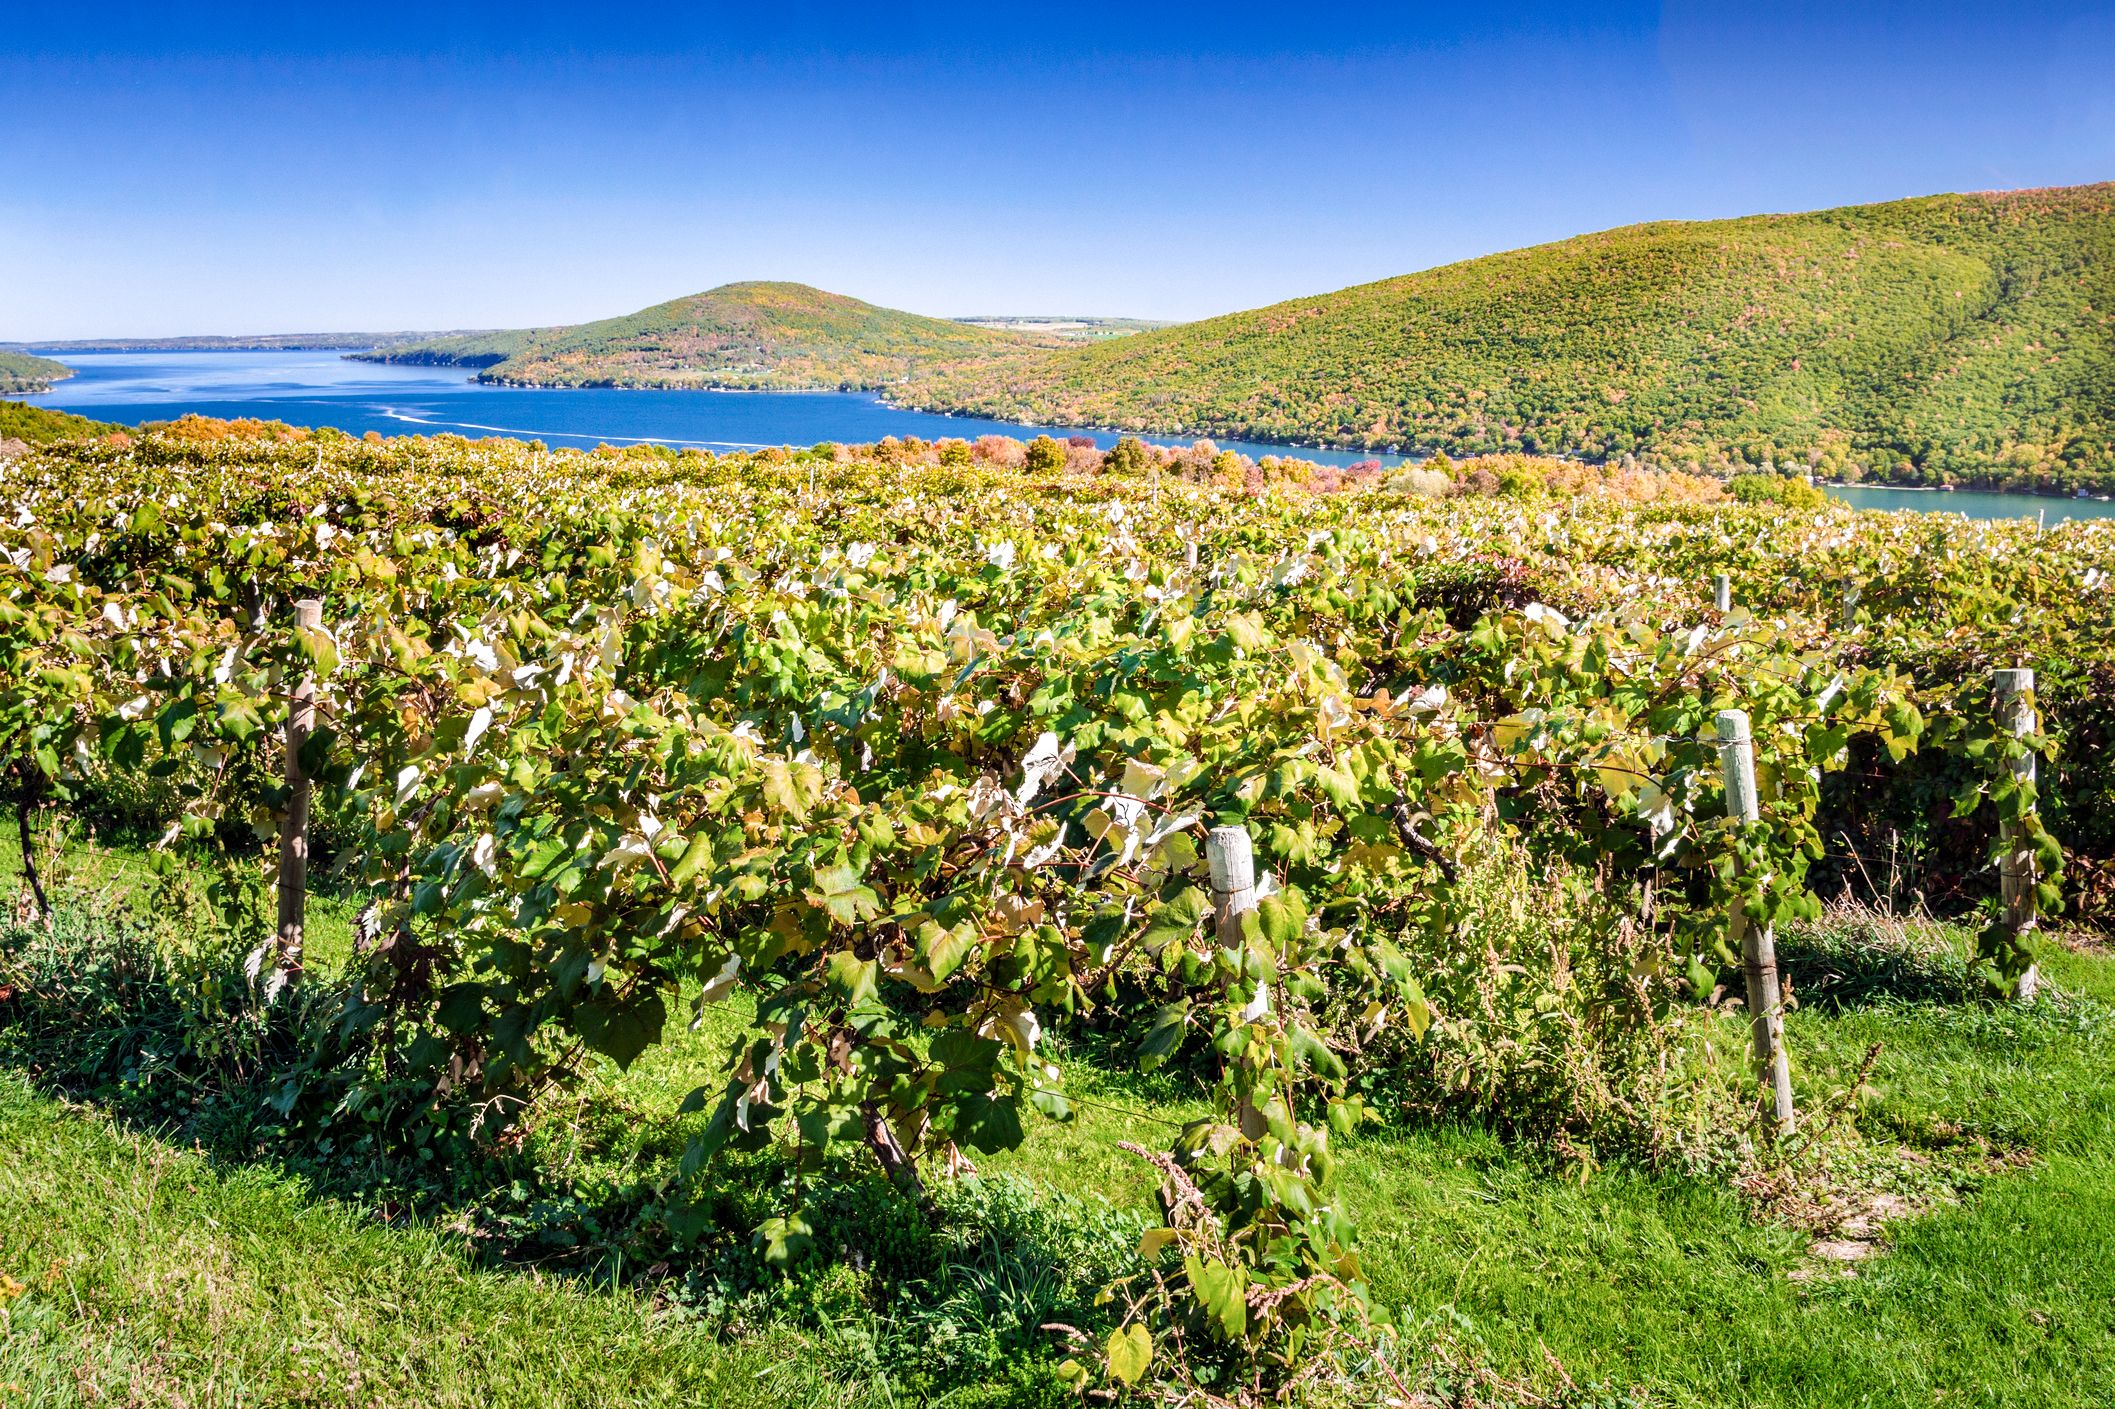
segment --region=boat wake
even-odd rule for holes
[[[665,436],[636,436],[509,427],[447,419],[423,414],[411,409],[379,404],[370,408],[386,419],[438,430],[474,430],[494,434],[538,439],[633,445],[652,444],[715,449],[766,449],[765,442],[693,439]]]

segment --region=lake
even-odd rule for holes
[[[30,402],[128,424],[194,412],[214,417],[257,417],[306,426],[330,426],[355,434],[457,433],[473,437],[499,435],[576,446],[646,442],[721,450],[822,442],[869,443],[890,436],[941,437],[1087,435],[1106,448],[1116,433],[1033,426],[896,409],[869,393],[675,391],[496,387],[475,383],[468,370],[355,362],[332,352],[260,352],[67,353],[62,359],[78,373]],[[1859,507],[1958,512],[1974,518],[2044,518],[2115,517],[2115,502],[1993,493],[1848,486],[1827,491]],[[1370,454],[1217,439],[1217,445],[1253,456],[1287,455],[1338,466],[1376,457]],[[1145,437],[1162,445],[1188,445],[1188,438]]]
[[[648,442],[720,450],[823,442],[869,443],[891,436],[942,437],[1088,435],[1104,448],[1117,440],[1116,433],[1024,425],[895,409],[871,393],[662,391],[599,388],[535,389],[479,385],[466,369],[351,362],[335,352],[261,352],[66,353],[61,359],[78,374],[28,401],[124,424],[173,418],[188,411],[221,418],[258,417],[303,426],[331,426],[351,433],[499,435],[573,446]],[[1393,466],[1404,457],[1216,440],[1217,445],[1256,457],[1287,454],[1340,466],[1376,457]],[[1145,437],[1163,445],[1189,445],[1192,439]]]
[[[2092,499],[2071,499],[2037,495],[1961,490],[1948,491],[1867,486],[1831,486],[1825,486],[1826,492],[1859,508],[1957,512],[1976,519],[2035,518],[2039,515],[2049,524],[2065,519],[2115,517],[2115,502]]]

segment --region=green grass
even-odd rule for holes
[[[112,1402],[149,1405],[812,1405],[856,1403],[856,1392],[829,1381],[787,1335],[727,1344],[634,1294],[596,1290],[529,1272],[480,1272],[436,1232],[387,1228],[357,1209],[307,1197],[299,1184],[256,1168],[217,1168],[206,1159],[32,1093],[19,1076],[0,1073],[0,1269],[28,1288],[9,1307],[0,1346],[0,1404],[48,1406]]]
[[[1811,1115],[1847,1088],[1872,1045],[1881,1051],[1855,1108],[1859,1139],[1818,1136],[1812,1151],[1837,1188],[1902,1193],[1921,1211],[1885,1226],[1876,1255],[1847,1272],[1812,1255],[1813,1234],[1792,1218],[1763,1216],[1727,1182],[1613,1162],[1586,1172],[1469,1123],[1369,1133],[1343,1148],[1342,1196],[1361,1222],[1363,1260],[1381,1301],[1401,1308],[1417,1344],[1438,1340],[1499,1376],[1554,1388],[1550,1356],[1576,1381],[1660,1404],[1710,1406],[2108,1405],[2115,1350],[2115,960],[2089,949],[2054,952],[2046,967],[2057,994],[2028,1012],[1976,1001],[1959,962],[1932,948],[1963,935],[1837,920],[1818,938],[1786,945],[1800,1007],[1789,1022],[1802,1105]],[[723,1341],[638,1293],[517,1268],[483,1268],[443,1232],[383,1222],[267,1169],[209,1160],[0,1076],[0,1270],[24,1282],[0,1355],[0,1403],[83,1404],[95,1396],[141,1403],[890,1403],[887,1383],[816,1333],[779,1329]],[[1034,1129],[1024,1149],[982,1165],[1080,1196],[1145,1209],[1153,1182],[1117,1139],[1157,1144],[1203,1104],[1164,1074],[1146,1081],[1074,1058],[1066,1062],[1078,1120]],[[686,1120],[674,1108],[713,1065],[742,1015],[715,1008],[707,1021],[586,1094],[609,1138],[589,1154],[613,1177],[652,1161]],[[76,863],[76,883],[121,884],[131,858],[103,851]],[[1713,1040],[1738,1052],[1739,1018],[1724,1017]]]
[[[100,842],[92,834],[71,832],[57,842],[40,830],[37,863],[48,893],[97,910],[123,904],[144,913],[153,907],[159,880],[146,852],[134,844]],[[336,968],[351,958],[357,906],[327,892],[312,890],[307,901],[305,947],[309,962],[321,968]],[[0,847],[0,895],[12,899],[22,887],[20,858],[10,814],[5,845]],[[194,877],[189,887],[202,903],[203,889]]]

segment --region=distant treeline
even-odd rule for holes
[[[39,351],[63,354],[88,353],[223,351],[344,351],[383,348],[447,336],[476,335],[425,331],[401,331],[374,333],[299,333],[256,335],[205,335],[147,338],[85,339],[35,344]]]

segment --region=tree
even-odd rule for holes
[[[1106,473],[1118,476],[1136,476],[1144,474],[1153,461],[1143,442],[1137,438],[1128,436],[1119,439],[1104,457],[1103,466]]]
[[[1064,446],[1048,435],[1041,435],[1027,446],[1025,469],[1031,474],[1056,474],[1064,468],[1066,457]]]

